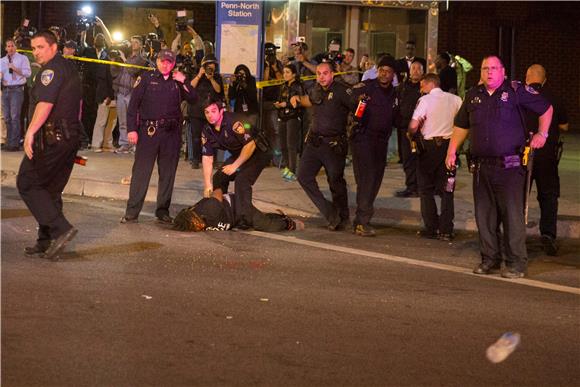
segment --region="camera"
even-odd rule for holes
[[[185,55],[180,55],[178,56],[177,57],[176,65],[175,67],[181,72],[190,77],[193,77],[195,73],[196,67],[191,56]]]
[[[335,43],[331,42],[329,45],[329,52],[324,59],[324,61],[334,63],[335,65],[339,65],[343,62],[343,57],[340,51],[340,44],[335,42]]]
[[[82,32],[87,30],[93,26],[95,24],[96,20],[94,15],[88,14],[85,12],[81,10],[77,10],[77,19],[75,23],[76,29],[78,32]]]
[[[161,42],[158,38],[158,35],[155,33],[147,33],[149,34],[143,36],[144,45],[144,49],[146,52],[148,57],[151,58],[155,57],[157,53],[161,50]]]
[[[269,42],[265,44],[264,49],[265,59],[268,64],[272,65],[276,63],[277,62],[276,51],[279,47],[278,47],[272,43]]]
[[[187,27],[192,27],[193,29],[194,19],[192,18],[188,18],[185,10],[179,10],[181,11],[177,11],[177,16],[175,20],[176,26],[176,31],[180,32],[187,31]]]
[[[215,71],[215,69],[214,68],[209,66],[209,64],[207,64],[203,66],[207,75],[209,76],[213,76]]]
[[[109,55],[113,60],[117,59],[121,57],[120,52],[122,52],[127,58],[131,53],[131,45],[129,41],[128,40],[124,40],[124,41],[118,44],[111,46],[109,50]]]

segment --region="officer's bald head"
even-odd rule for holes
[[[546,71],[544,67],[542,65],[538,64],[532,64],[528,69],[526,73],[526,84],[530,85],[531,84],[537,83],[542,84],[545,82],[546,78]]]

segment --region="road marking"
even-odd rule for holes
[[[538,288],[580,295],[580,288],[578,288],[544,282],[525,278],[514,280],[504,278],[499,276],[481,275],[476,275],[469,269],[461,267],[419,260],[374,252],[370,251],[338,246],[325,243],[305,240],[291,236],[255,231],[238,231],[243,233],[259,237],[312,247],[349,254],[380,259],[388,261],[445,271],[472,276],[477,278],[500,281],[512,284],[518,284]],[[124,212],[125,209],[103,203],[89,203],[88,205],[101,208],[113,210],[119,212]],[[82,199],[67,198],[72,202],[87,205],[86,201]],[[139,216],[156,217],[153,213],[142,211]]]
[[[387,261],[400,263],[439,270],[472,276],[483,279],[487,279],[528,286],[578,295],[580,295],[580,288],[578,288],[544,282],[525,278],[516,280],[503,278],[499,276],[481,275],[474,274],[471,270],[461,267],[403,257],[352,248],[340,246],[319,242],[305,240],[294,237],[256,231],[242,231],[244,233],[273,240],[282,241],[290,243],[332,251],[355,255],[380,259]]]

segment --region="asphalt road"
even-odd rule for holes
[[[509,281],[469,274],[479,257],[475,235],[462,232],[452,244],[419,239],[411,229],[380,228],[378,238],[360,238],[346,232],[330,234],[317,219],[309,219],[305,232],[269,235],[241,232],[180,233],[160,227],[151,217],[142,216],[140,224],[124,225],[118,224],[125,203],[67,196],[64,209],[68,217],[79,229],[79,234],[57,263],[23,256],[22,248],[33,243],[36,231],[34,221],[13,189],[2,189],[2,386],[143,386],[214,385],[486,386],[575,386],[580,381],[580,301],[579,240],[563,241],[562,256],[550,259],[543,254],[538,240],[530,240],[530,280]],[[486,348],[507,331],[520,332],[523,341],[513,354],[501,364],[491,364],[485,357]]]

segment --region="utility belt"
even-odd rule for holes
[[[72,139],[78,139],[80,125],[78,121],[69,121],[62,119],[60,120],[52,121],[48,121],[42,126],[40,131],[41,149],[45,146],[51,146],[64,141],[68,141]]]
[[[141,126],[145,129],[148,136],[153,137],[158,130],[170,130],[176,127],[179,127],[180,120],[176,118],[168,118],[170,119],[148,120],[141,120]]]
[[[318,147],[323,144],[327,144],[332,150],[338,154],[342,154],[348,152],[348,143],[346,134],[335,136],[325,136],[309,131],[306,136],[305,143],[313,146],[314,147]]]
[[[8,90],[23,89],[26,84],[22,84],[20,85],[2,85],[1,88],[3,90]]]
[[[504,169],[510,169],[524,166],[522,165],[522,155],[518,154],[513,155],[502,156],[494,157],[478,157],[468,158],[468,167],[470,172],[472,173],[476,172],[480,169],[482,165],[497,167]]]

